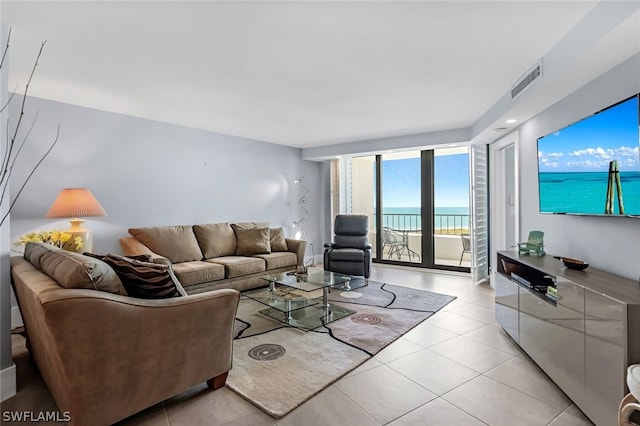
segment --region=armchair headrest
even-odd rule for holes
[[[335,218],[334,229],[335,235],[354,236],[368,236],[368,216],[362,215],[344,214],[346,215],[337,215]]]

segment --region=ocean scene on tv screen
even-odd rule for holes
[[[640,216],[640,138],[638,117],[639,113],[638,96],[627,100],[556,132],[538,139],[538,158],[540,205],[540,211],[544,213],[556,213],[602,215],[620,215],[618,189],[622,192],[624,215]],[[610,173],[617,166],[618,172]]]

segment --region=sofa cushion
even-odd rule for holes
[[[216,258],[207,260],[207,262],[216,263],[223,265],[225,269],[225,274],[226,278],[231,278],[254,273],[266,271],[266,263],[264,259],[254,257],[232,256],[224,257]]]
[[[187,287],[191,285],[224,279],[225,277],[225,269],[223,265],[202,261],[193,261],[174,264],[173,266],[173,270],[183,286]]]
[[[249,256],[257,254],[266,254],[271,252],[270,239],[270,233],[269,228],[256,228],[252,229],[234,229],[236,237],[236,255],[241,256]]]
[[[186,293],[178,280],[172,271],[170,266],[136,260],[131,258],[112,254],[103,255],[89,254],[100,259],[112,267],[118,275],[127,291],[129,296],[138,298],[149,299],[159,299],[175,297],[186,296]]]
[[[167,258],[173,263],[198,260],[202,260],[203,256],[192,228],[193,226],[183,225],[177,226],[166,226],[135,228],[130,228],[128,232],[156,253]]]
[[[238,222],[240,223],[235,223],[231,224],[231,226],[234,230],[239,229],[247,229],[262,228],[269,227],[269,222]]]
[[[283,252],[288,251],[288,247],[286,241],[283,228],[270,228],[270,244],[272,252]]]
[[[297,254],[290,252],[273,252],[269,254],[263,254],[255,255],[254,257],[260,258],[265,260],[266,264],[266,269],[270,270],[287,267],[295,267],[297,263]]]
[[[213,258],[217,257],[234,255],[236,252],[236,236],[232,227],[227,223],[216,223],[214,224],[201,224],[193,226],[193,230],[203,255],[205,259]]]
[[[47,275],[57,281],[62,287],[70,289],[93,289],[126,296],[127,292],[116,272],[106,263],[99,259],[64,250],[45,243],[30,242],[26,244],[24,258]]]

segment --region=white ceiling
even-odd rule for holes
[[[617,24],[591,44],[565,36],[591,14],[598,2],[514,1],[332,2],[185,2],[150,1],[116,2],[56,2],[0,1],[0,20],[12,27],[9,89],[22,93],[40,43],[48,40],[29,93],[33,96],[301,148],[318,147],[367,139],[473,127],[475,135],[491,129],[512,112],[521,122],[640,50],[640,12]],[[529,100],[501,107],[499,102],[522,74],[561,43],[563,52],[577,52],[565,65],[571,76],[557,72],[558,82],[546,96],[529,96]],[[615,49],[605,42],[607,38],[616,40]]]

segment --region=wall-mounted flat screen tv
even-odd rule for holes
[[[538,169],[540,213],[618,216],[640,216],[640,94],[637,94],[557,131],[538,139]]]

